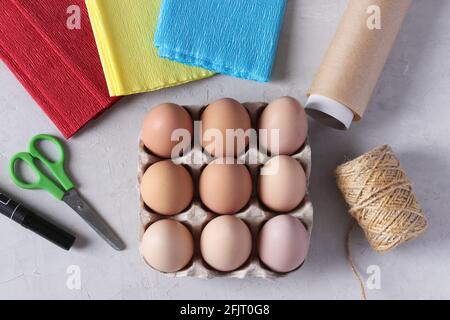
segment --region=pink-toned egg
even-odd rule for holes
[[[297,269],[304,261],[307,255],[309,246],[309,235],[305,227],[301,221],[290,215],[279,215],[266,222],[260,232],[258,244],[258,253],[261,260],[264,264],[275,272],[286,273]]]
[[[291,97],[281,97],[268,105],[262,113],[259,122],[259,138],[261,148],[268,151],[273,155],[291,155],[298,151],[306,141],[308,129],[308,125],[306,113],[300,102]]]

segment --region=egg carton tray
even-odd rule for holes
[[[237,158],[238,162],[245,164],[251,173],[253,184],[252,196],[248,205],[238,213],[234,215],[243,220],[251,230],[253,243],[251,255],[247,262],[239,268],[231,272],[221,272],[213,269],[202,259],[200,248],[200,235],[207,223],[219,215],[211,212],[202,204],[198,192],[198,183],[201,172],[214,158],[201,149],[199,136],[194,136],[194,146],[190,152],[181,157],[172,160],[175,164],[180,164],[186,167],[192,175],[194,183],[194,197],[191,206],[183,212],[173,216],[164,216],[153,212],[145,204],[141,196],[139,213],[140,227],[140,241],[146,229],[153,223],[162,219],[171,219],[181,222],[192,232],[194,240],[194,256],[190,263],[183,269],[177,272],[164,274],[173,277],[190,277],[208,279],[217,277],[244,278],[248,277],[265,278],[277,278],[287,275],[271,271],[259,260],[257,250],[257,241],[259,232],[264,223],[271,218],[280,214],[270,211],[258,200],[257,187],[259,169],[271,158],[264,153],[259,151],[257,146],[250,144],[246,151]],[[308,190],[305,197],[297,208],[287,214],[297,218],[305,225],[310,237],[313,225],[313,209]],[[153,155],[146,149],[141,139],[139,145],[138,170],[138,190],[143,175],[148,167],[157,162],[166,160]],[[305,171],[308,185],[311,171],[311,150],[308,140],[301,149],[291,156],[301,164]],[[254,103],[250,102],[242,104],[249,112],[252,122],[252,128],[257,128],[258,118],[268,103],[258,102]],[[206,106],[183,106],[190,114],[194,121],[199,121],[202,113]]]

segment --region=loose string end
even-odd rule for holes
[[[352,220],[346,236],[346,246],[347,260],[352,270],[352,271],[360,285],[362,300],[367,300],[367,298],[365,286],[363,280],[354,263],[352,258],[351,251],[351,237],[352,233],[355,228],[356,224],[356,220]]]

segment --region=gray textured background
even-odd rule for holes
[[[315,225],[309,259],[301,270],[285,278],[274,281],[255,279],[238,280],[220,279],[206,281],[191,279],[171,279],[152,271],[143,264],[138,254],[137,228],[138,195],[136,186],[137,139],[143,117],[152,105],[167,101],[183,104],[203,104],[228,95],[241,101],[270,100],[283,95],[291,95],[305,101],[305,93],[327,47],[346,4],[346,0],[290,0],[272,84],[260,84],[222,76],[163,91],[127,97],[70,141],[70,172],[75,177],[81,191],[111,223],[126,241],[128,249],[121,253],[114,252],[62,203],[55,201],[45,193],[18,190],[9,180],[6,169],[9,157],[24,148],[32,135],[44,132],[58,134],[52,124],[5,66],[0,63],[0,188],[8,191],[65,226],[77,232],[80,238],[76,248],[67,254],[0,216],[0,298],[47,298],[70,299],[147,298],[168,299],[174,298],[269,299],[360,298],[359,288],[346,262],[344,241],[346,230],[350,220],[335,185],[332,173],[335,167],[345,159],[362,153],[380,144],[391,143],[415,185],[415,190],[429,220],[429,229],[422,237],[389,253],[379,254],[373,252],[359,231],[354,236],[354,257],[360,270],[365,271],[370,264],[381,267],[381,290],[368,291],[369,298],[450,298],[450,230],[449,200],[450,190],[450,128],[449,124],[450,110],[450,0],[416,0],[412,8],[363,122],[354,126],[349,132],[338,132],[310,122],[310,137],[313,150],[313,170],[311,188],[315,209]],[[71,264],[81,267],[82,290],[70,290],[66,287],[67,269]]]

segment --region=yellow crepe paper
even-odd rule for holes
[[[119,96],[156,90],[179,85],[211,76],[215,74],[207,70],[170,61],[159,57],[153,43],[161,4],[161,0],[86,0],[86,3],[109,90],[110,96]]]

